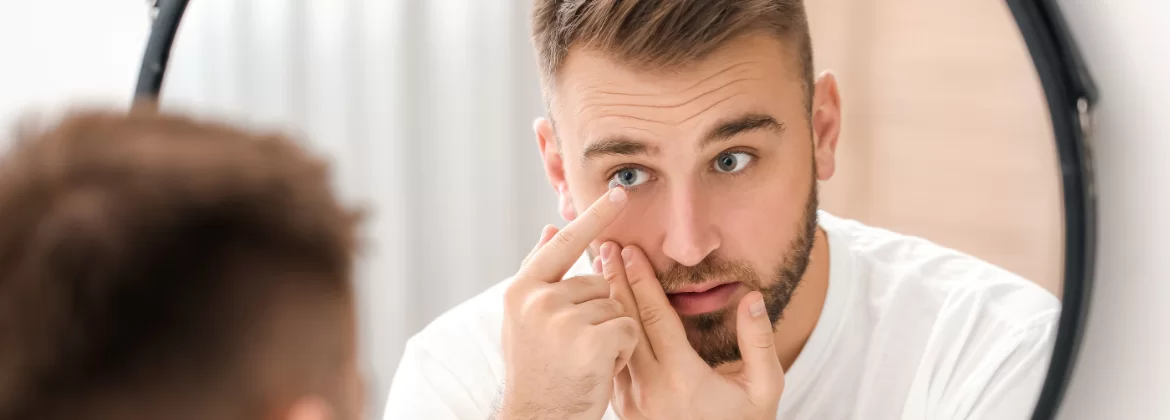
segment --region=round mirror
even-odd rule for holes
[[[545,223],[571,227],[593,202],[619,184],[631,207],[600,239],[638,247],[675,321],[679,352],[705,366],[667,369],[748,375],[736,337],[741,331],[733,302],[760,290],[771,320],[783,387],[776,418],[1024,418],[1048,418],[1057,404],[1074,350],[1092,261],[1092,205],[1081,124],[1093,93],[1053,7],[1047,2],[818,1],[759,1],[769,13],[748,13],[732,2],[642,2],[624,9],[534,0],[488,5],[473,0],[437,2],[208,1],[190,5],[164,82],[167,24],[181,16],[186,2],[162,2],[138,93],[150,94],[165,84],[162,105],[297,133],[337,164],[339,188],[347,198],[373,206],[370,244],[358,279],[364,357],[371,376],[368,415],[390,418],[485,418],[502,407],[505,371],[522,356],[505,356],[500,331],[509,311],[502,298]],[[775,19],[742,25],[785,29],[781,37],[740,37],[730,22]],[[811,37],[811,79],[794,70],[805,24]],[[606,253],[594,242],[565,276],[596,274],[589,259]],[[610,404],[604,419],[673,408]],[[557,45],[556,36],[584,37],[596,51]],[[671,335],[641,323],[646,343]],[[753,163],[763,175],[730,177]],[[688,399],[658,395],[685,409]],[[520,352],[538,361],[539,346]],[[734,78],[737,62],[748,76]]]
[[[1063,277],[1063,220],[1057,152],[1044,93],[1025,43],[1005,2],[949,3],[907,0],[867,2],[832,0],[807,3],[818,68],[835,72],[842,84],[844,123],[838,155],[841,171],[826,183],[821,200],[825,208],[874,225],[917,236],[972,255],[1026,278],[1059,296]]]

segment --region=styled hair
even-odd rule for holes
[[[764,31],[787,43],[798,53],[793,69],[802,80],[806,107],[812,109],[813,57],[807,18],[802,0],[534,0],[532,15],[532,38],[537,54],[546,100],[550,101],[552,86],[571,48],[577,46],[605,53],[622,63],[637,69],[677,68],[699,61],[737,37],[750,33]]]
[[[288,139],[151,111],[123,113],[85,111],[68,114],[51,128],[17,132],[14,147],[0,158],[0,419],[52,419],[241,418],[267,410],[272,399],[304,392],[328,392],[352,355],[352,270],[359,213],[343,208],[332,194],[326,165]]]

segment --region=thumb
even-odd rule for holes
[[[737,338],[744,365],[743,373],[749,395],[756,404],[774,404],[779,398],[784,386],[784,373],[776,352],[773,327],[764,303],[762,294],[753,290],[740,301],[737,317]]]

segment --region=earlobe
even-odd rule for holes
[[[815,144],[814,157],[816,162],[817,178],[823,181],[830,179],[835,171],[835,152],[842,122],[841,117],[841,102],[835,77],[831,72],[825,71],[816,80],[812,120]]]

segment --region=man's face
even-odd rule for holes
[[[636,245],[645,251],[699,355],[712,365],[739,360],[734,314],[740,298],[754,289],[764,293],[771,319],[775,324],[805,269],[815,233],[816,181],[832,174],[832,147],[817,148],[794,52],[777,39],[766,36],[750,36],[734,41],[700,62],[671,72],[646,72],[620,64],[601,52],[573,49],[558,76],[551,113],[556,122],[555,136],[547,123],[536,127],[549,177],[561,198],[561,213],[569,221],[613,185],[628,188],[630,200],[622,216],[594,244],[590,251],[597,256],[596,246],[611,239],[621,245]]]

